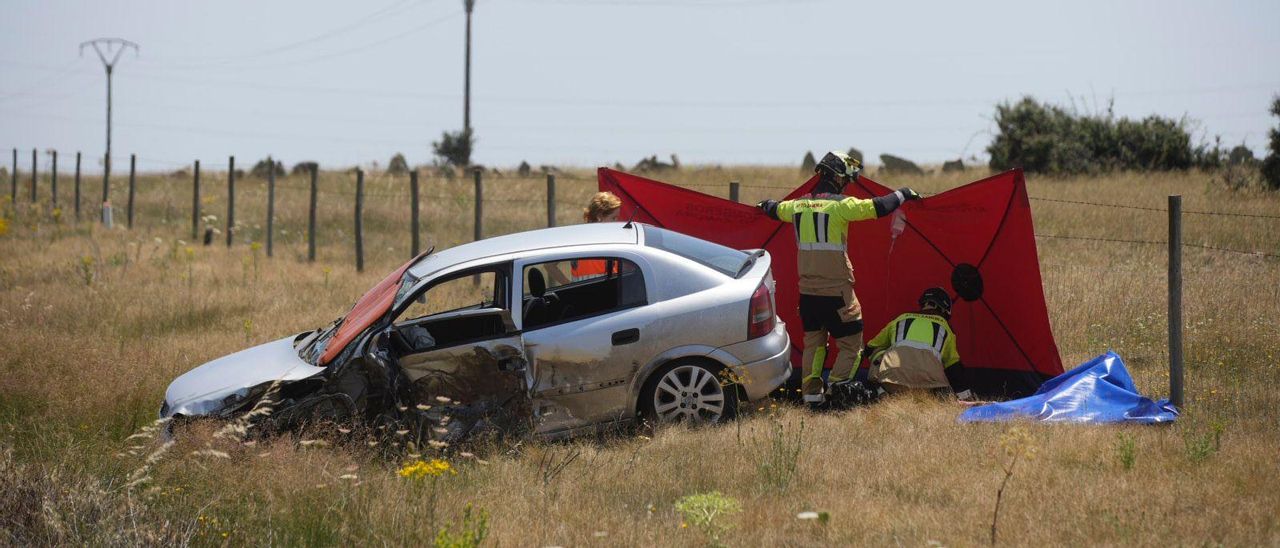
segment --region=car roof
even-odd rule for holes
[[[411,267],[407,273],[417,279],[447,267],[485,258],[515,253],[573,246],[608,244],[639,244],[641,223],[608,223],[589,223],[527,231],[489,238],[456,246],[432,254]]]

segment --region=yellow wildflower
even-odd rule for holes
[[[448,461],[441,459],[433,459],[429,461],[419,460],[405,465],[397,473],[400,477],[417,480],[427,477],[438,477],[447,474],[456,475],[457,471],[451,465]]]

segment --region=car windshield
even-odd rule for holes
[[[645,245],[666,251],[687,258],[731,277],[736,277],[744,265],[753,258],[750,254],[708,241],[669,230],[646,225],[644,225]]]
[[[323,329],[320,334],[298,348],[298,354],[303,360],[316,365],[326,362],[367,328],[383,316],[396,300],[404,297],[418,279],[409,272],[410,267],[429,258],[434,250],[433,246],[426,251],[402,265],[363,295],[346,315],[337,319],[329,326]],[[329,353],[330,343],[336,338],[339,346]]]

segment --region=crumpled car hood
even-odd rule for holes
[[[242,398],[248,394],[248,390],[258,385],[275,381],[296,381],[317,375],[326,369],[305,363],[298,355],[293,344],[295,336],[291,336],[234,353],[206,363],[180,376],[171,383],[166,391],[165,400],[166,404],[164,416],[182,415],[187,416],[205,415],[218,412],[227,405],[226,398],[238,392]]]

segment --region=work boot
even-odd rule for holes
[[[825,383],[821,377],[811,377],[806,379],[802,382],[801,389],[803,401],[811,405],[822,404],[825,400]]]

